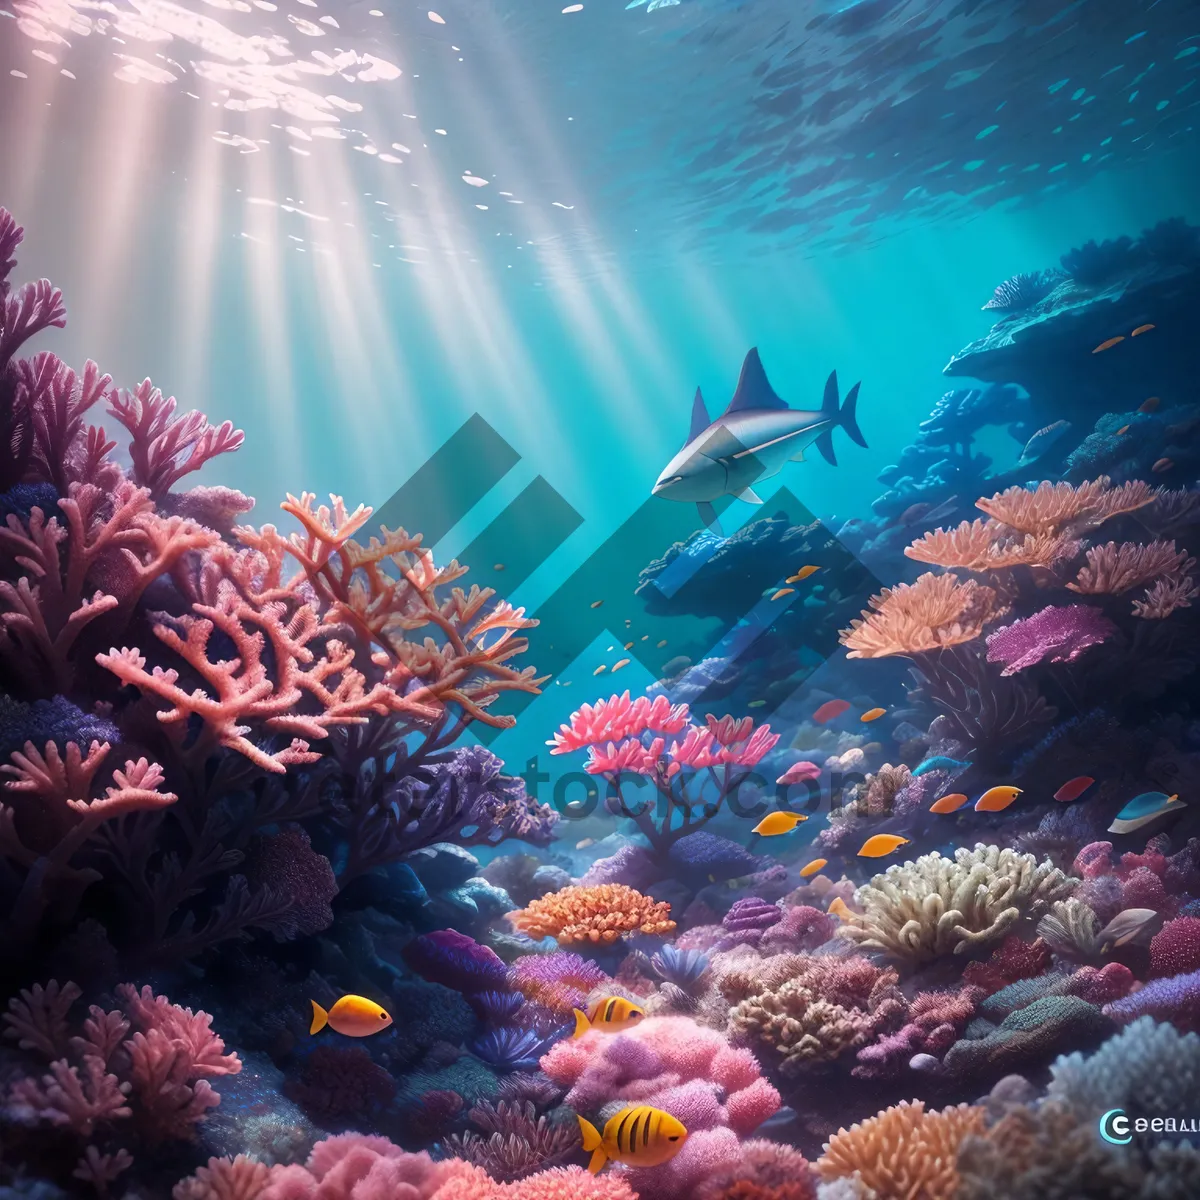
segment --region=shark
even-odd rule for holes
[[[753,485],[778,473],[787,461],[803,462],[805,449],[814,444],[828,463],[837,466],[832,437],[833,428],[841,426],[853,441],[864,448],[868,446],[857,424],[856,409],[860,383],[854,384],[840,405],[836,370],[827,378],[821,410],[793,409],[775,393],[766,376],[757,348],[751,348],[743,363],[737,387],[727,409],[715,420],[710,419],[700,388],[694,396],[690,430],[684,446],[664,468],[651,493],[675,501],[696,503],[705,526],[721,532],[713,501],[727,494],[755,504],[763,503]]]

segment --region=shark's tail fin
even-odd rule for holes
[[[831,372],[825,387],[822,411],[833,421],[816,439],[816,447],[830,465],[837,465],[832,438],[833,425],[841,425],[854,442],[866,449],[867,444],[856,421],[856,408],[860,384],[856,383],[847,395],[844,403],[839,408],[839,396],[836,372]]]

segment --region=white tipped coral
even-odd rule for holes
[[[959,848],[952,859],[934,852],[912,861],[893,865],[856,892],[856,900],[863,912],[854,914],[841,929],[841,934],[866,948],[882,950],[892,956],[919,964],[949,954],[964,954],[1001,939],[1021,916],[1036,915],[1071,891],[1077,882],[1047,861],[1039,863],[1034,855],[977,843],[974,850]]]

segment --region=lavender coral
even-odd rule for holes
[[[999,628],[987,637],[987,661],[1004,664],[1001,675],[1011,675],[1042,662],[1072,662],[1088,649],[1101,644],[1117,632],[1116,626],[1098,609],[1084,605],[1048,606],[1032,616]]]

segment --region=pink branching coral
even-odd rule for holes
[[[922,1053],[940,1056],[948,1050],[974,1015],[976,1007],[985,994],[982,989],[969,985],[958,992],[921,992],[909,1003],[907,1023],[898,1030],[882,1036],[878,1041],[859,1049],[853,1075],[862,1078],[879,1078],[900,1074],[915,1054]]]
[[[1200,593],[1194,577],[1188,574],[1158,579],[1146,592],[1144,598],[1133,602],[1133,611],[1136,616],[1148,620],[1163,620],[1181,608],[1191,607],[1191,603]]]
[[[345,836],[343,881],[450,835],[493,844],[505,836],[547,842],[555,814],[533,802],[485,749],[453,745],[472,721],[503,729],[514,721],[495,706],[507,691],[538,692],[535,668],[516,665],[534,621],[487,589],[457,585],[466,570],[455,561],[439,569],[418,535],[396,530],[356,541],[372,510],[289,495],[282,507],[298,524],[297,532],[233,524],[254,502],[229,487],[173,491],[207,463],[242,446],[242,431],[177,407],[147,380],[125,392],[90,361],[78,374],[49,353],[16,359],[25,339],[66,319],[60,294],[46,281],[11,289],[8,278],[22,230],[0,209],[0,440],[8,451],[0,465],[5,518],[0,526],[0,686],[7,698],[4,758],[14,750],[5,806],[0,806],[0,850],[21,901],[0,933],[6,955],[27,955],[70,929],[84,888],[102,878],[115,895],[105,917],[114,943],[160,958],[187,957],[255,928],[295,937],[299,925],[279,920],[293,900],[231,873],[264,827],[324,816]],[[112,748],[125,763],[102,796],[86,787]],[[130,466],[119,464],[116,440],[88,421],[103,409],[122,426]],[[138,823],[111,819],[140,812]]]
[[[1044,481],[1031,491],[1021,486],[1014,486],[989,498],[980,499],[976,505],[996,521],[1021,533],[1036,534],[1071,528],[1078,529],[1094,527],[1120,514],[1134,511],[1152,502],[1158,493],[1147,484],[1136,480],[1112,488],[1109,477],[1102,476],[1096,480],[1077,485]]]
[[[688,1142],[667,1168],[629,1173],[638,1194],[650,1194],[672,1200],[694,1186],[718,1165],[736,1158],[738,1138],[748,1136],[780,1107],[779,1093],[763,1077],[758,1062],[748,1050],[734,1049],[723,1035],[684,1016],[648,1017],[635,1028],[615,1036],[590,1031],[581,1038],[558,1042],[541,1061],[542,1070],[554,1081],[571,1089],[565,1102],[580,1113],[594,1113],[611,1102],[645,1103],[664,1109],[679,1118],[689,1130]],[[643,1192],[642,1177],[649,1191]]]
[[[1092,547],[1086,552],[1087,565],[1079,570],[1075,580],[1067,585],[1070,589],[1083,594],[1100,595],[1117,595],[1160,578],[1177,578],[1191,569],[1195,561],[1189,557],[1186,550],[1178,550],[1173,542],[1154,541],[1146,544],[1112,542]]]
[[[672,705],[665,697],[631,699],[629,691],[578,709],[547,743],[555,756],[588,747],[587,773],[605,777],[610,783],[609,808],[632,818],[658,854],[665,853],[673,843],[715,817],[727,797],[736,792],[779,739],[767,725],[756,727],[752,718],[707,717],[705,726],[692,723],[687,704]],[[656,795],[644,800],[634,791],[632,801],[623,791],[623,776],[637,776],[652,783]],[[712,795],[704,795],[705,783],[716,783]]]
[[[78,1035],[67,1038],[67,1015],[81,991],[71,982],[60,988],[54,980],[46,986],[23,991],[4,1016],[5,1035],[50,1061],[47,1074],[17,1080],[6,1099],[10,1115],[24,1123],[57,1125],[86,1140],[99,1128],[129,1121],[133,1130],[151,1146],[169,1140],[194,1138],[196,1124],[221,1100],[207,1080],[241,1071],[240,1058],[226,1053],[223,1041],[212,1029],[210,1015],[177,1006],[143,986],[140,992],[130,984],[118,988],[124,1011],[91,1007]]]

